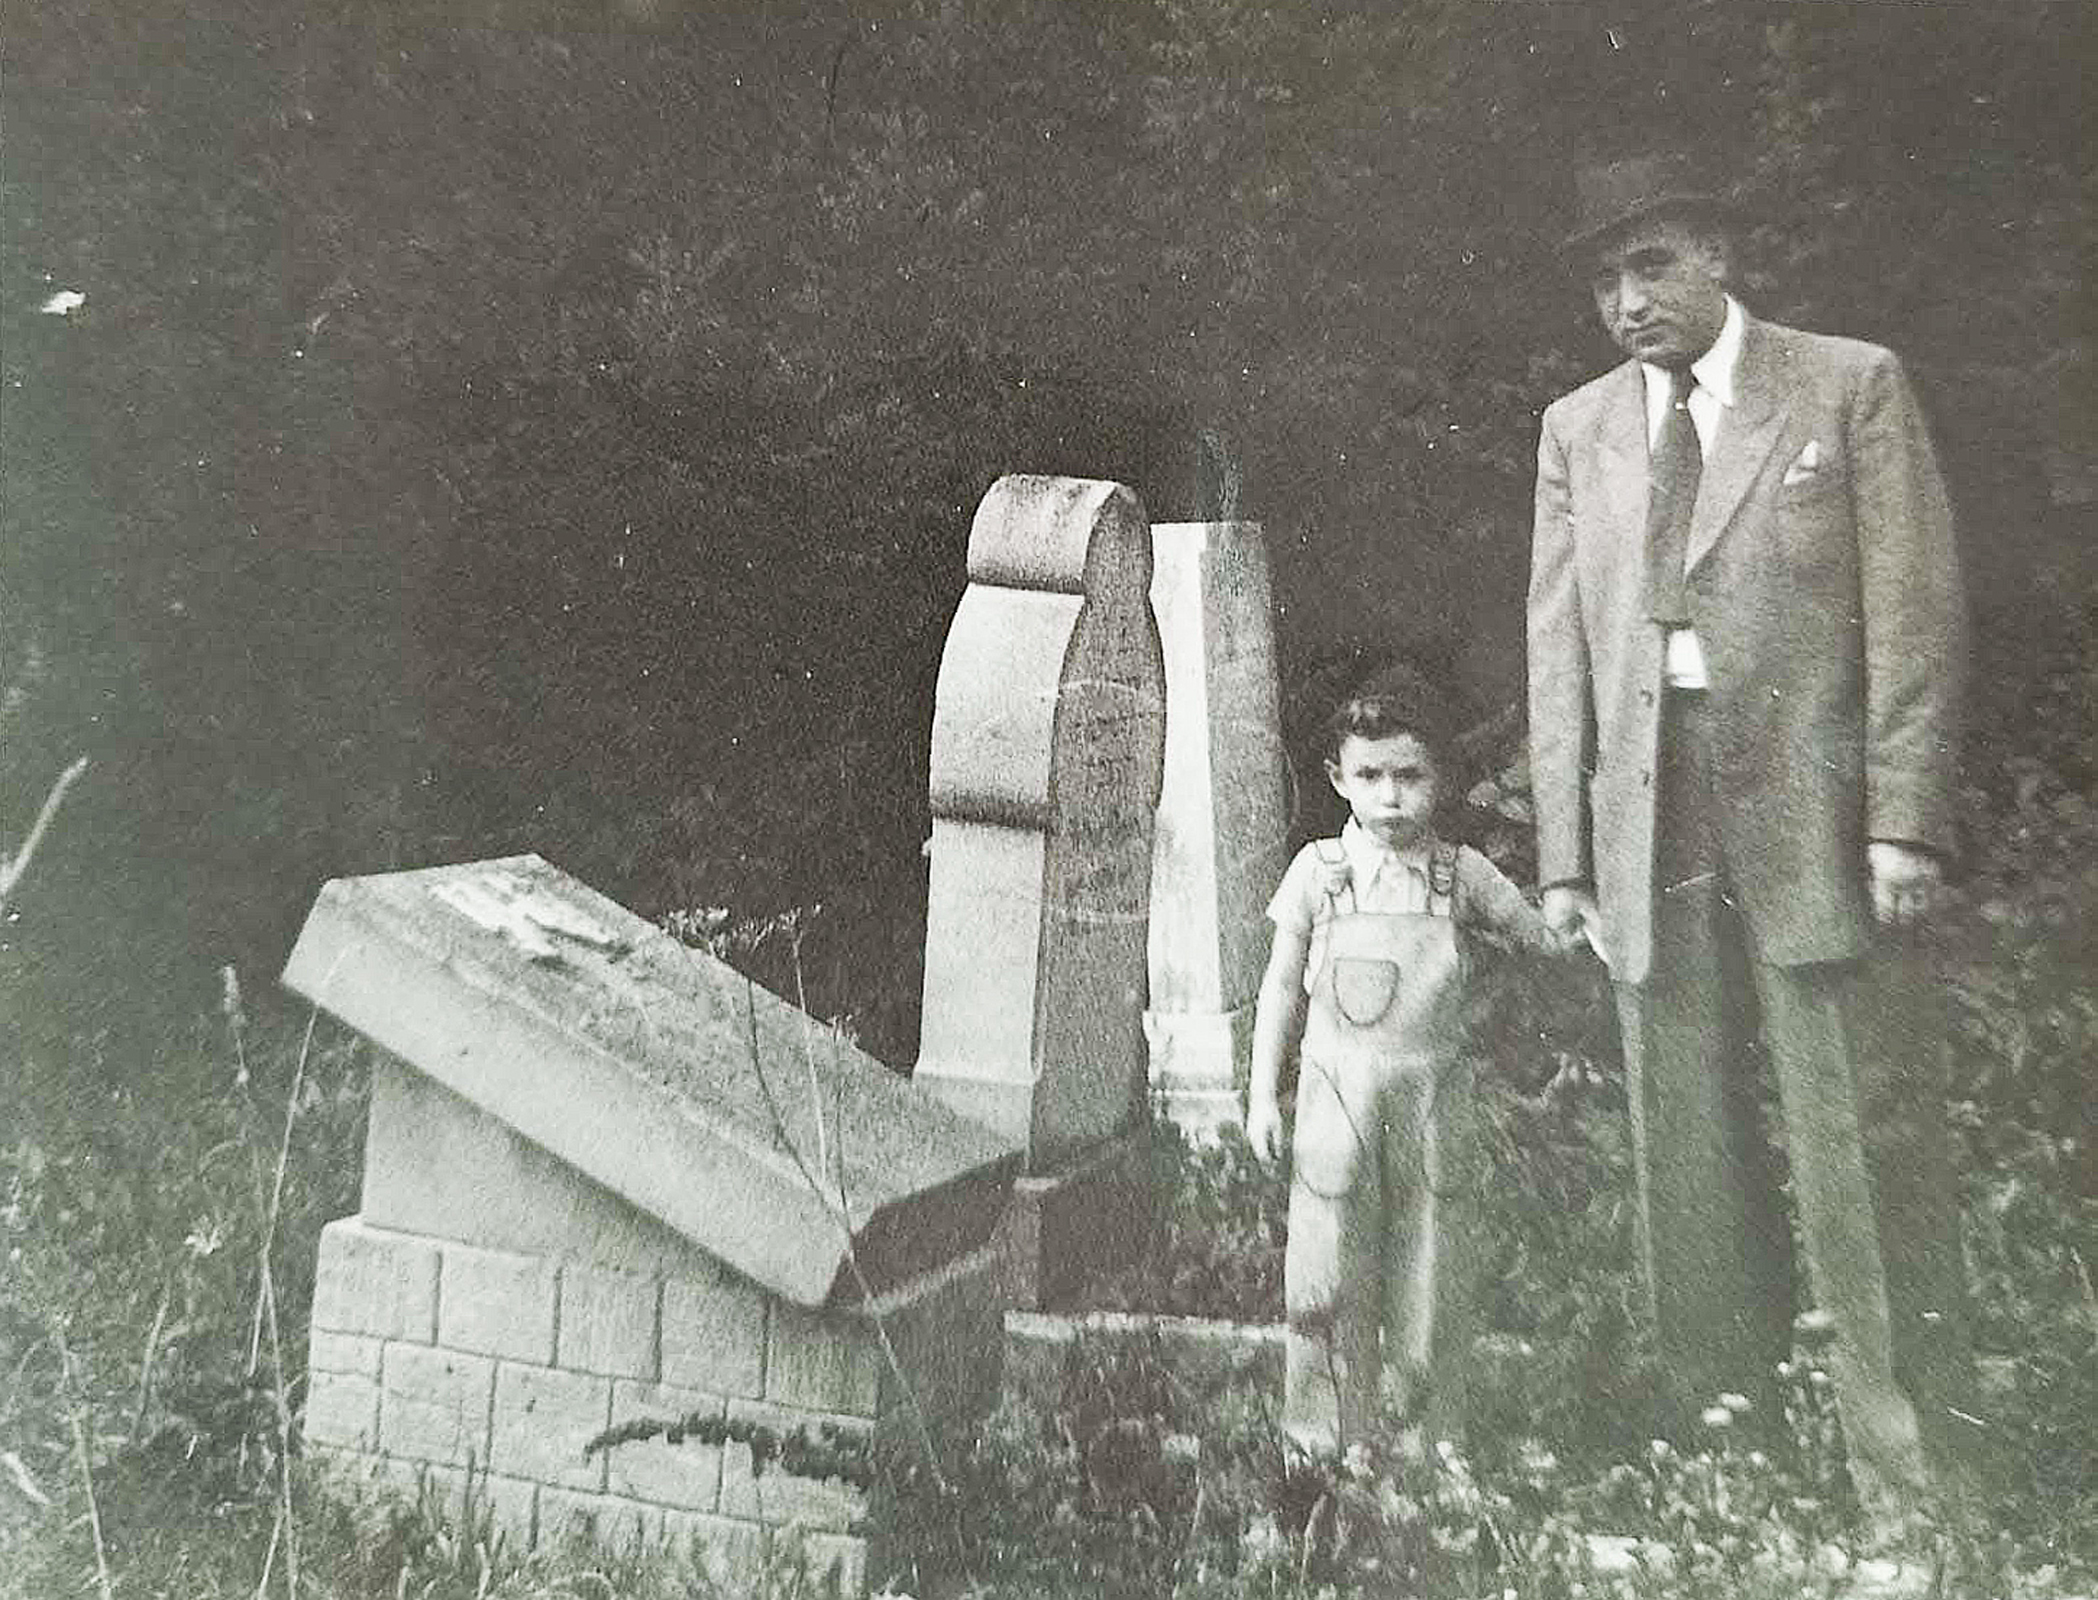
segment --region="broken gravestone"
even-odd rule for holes
[[[883,1438],[914,1441],[923,1418],[965,1417],[994,1393],[1005,1277],[988,1242],[1017,1163],[998,1138],[933,1101],[817,1021],[531,856],[330,882],[311,913],[284,974],[288,985],[384,1048],[374,1076],[360,1212],[322,1232],[303,1430],[310,1449],[358,1475],[474,1500],[518,1542],[551,1541],[580,1523],[611,1539],[698,1543],[716,1581],[739,1591],[783,1539],[857,1591],[880,1556],[882,1515],[872,1463]]]
[[[1019,1294],[1044,1299],[1140,1244],[1147,1201],[1142,1159],[1147,1071],[1143,1028],[1152,837],[1165,753],[1162,647],[1149,604],[1152,558],[1148,524],[1133,492],[1109,481],[1014,475],[994,483],[977,510],[968,543],[968,586],[950,629],[937,685],[929,786],[932,826],[924,1001],[916,1082],[957,1111],[986,1124],[1025,1158],[1011,1226],[1038,1230],[1019,1250],[1035,1263]]]

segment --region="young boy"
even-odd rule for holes
[[[1397,668],[1343,702],[1328,723],[1326,774],[1352,814],[1338,837],[1311,842],[1293,860],[1269,907],[1275,938],[1258,1000],[1246,1132],[1258,1156],[1271,1163],[1280,1152],[1278,1085],[1286,1055],[1301,1042],[1285,1285],[1288,1320],[1284,1428],[1313,1449],[1339,1450],[1364,1437],[1388,1374],[1414,1444],[1462,1440],[1470,1350],[1471,1216],[1477,1177],[1470,1060],[1464,1044],[1463,1001],[1479,944],[1552,951],[1557,943],[1518,889],[1478,852],[1445,844],[1434,831],[1441,776],[1441,706],[1418,675]]]

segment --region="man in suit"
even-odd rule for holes
[[[1619,1002],[1637,1170],[1640,1256],[1661,1359],[1677,1405],[1692,1415],[1729,1390],[1752,1395],[1766,1418],[1791,1331],[1793,1238],[1758,1087],[1757,1038],[1771,1065],[1810,1297],[1835,1329],[1826,1358],[1857,1483],[1876,1512],[1897,1515],[1960,1460],[1974,1417],[1954,1181],[1935,1076],[1945,1044],[1916,1003],[1929,992],[1903,930],[1930,917],[1954,833],[1956,729],[1965,651],[1963,602],[1950,511],[1927,433],[1897,359],[1886,349],[1757,321],[1730,294],[1727,213],[1677,159],[1630,160],[1582,175],[1577,252],[1607,332],[1631,359],[1550,406],[1542,419],[1528,616],[1532,768],[1545,918],[1569,940],[1585,935],[1609,964]]]

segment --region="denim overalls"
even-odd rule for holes
[[[1461,1441],[1470,1340],[1468,1315],[1476,1162],[1470,1061],[1463,1047],[1462,991],[1465,962],[1452,916],[1456,852],[1439,842],[1431,855],[1428,911],[1420,914],[1357,912],[1352,883],[1328,894],[1313,926],[1324,938],[1324,959],[1311,986],[1301,1053],[1285,1277],[1288,1324],[1284,1428],[1312,1448],[1343,1448],[1365,1436],[1387,1371],[1414,1442]]]

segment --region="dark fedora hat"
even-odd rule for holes
[[[1633,223],[1667,211],[1724,217],[1735,214],[1736,206],[1710,183],[1686,155],[1666,153],[1643,155],[1589,167],[1575,174],[1575,227],[1564,242],[1568,248],[1590,245]]]

